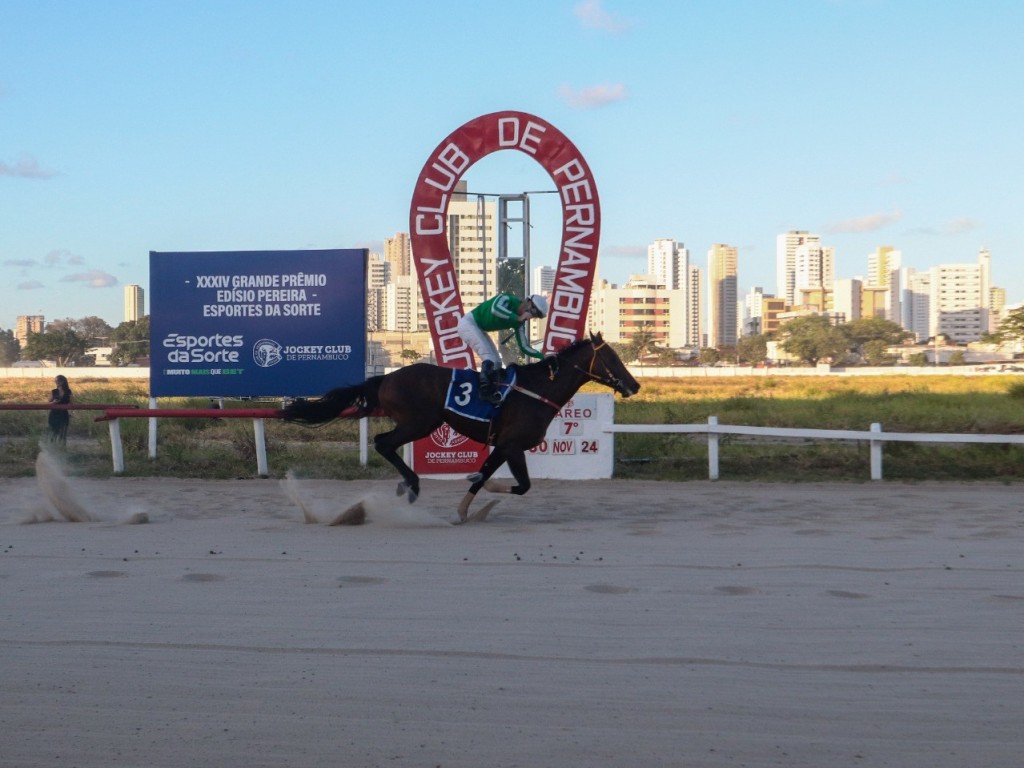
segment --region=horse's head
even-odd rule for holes
[[[588,373],[591,377],[627,398],[639,391],[640,385],[627,369],[613,348],[603,340],[601,333],[590,334],[593,356]]]

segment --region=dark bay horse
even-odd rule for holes
[[[589,338],[577,341],[539,362],[518,367],[516,383],[491,422],[468,419],[445,409],[445,399],[452,375],[451,369],[423,363],[406,366],[385,375],[372,377],[361,384],[333,389],[322,397],[306,401],[295,401],[284,408],[284,420],[308,424],[323,423],[342,416],[356,418],[371,415],[386,415],[396,423],[394,429],[374,436],[375,449],[397,469],[403,478],[397,492],[406,492],[411,503],[419,495],[419,477],[399,456],[399,447],[430,434],[443,423],[447,423],[457,432],[476,441],[493,445],[493,449],[477,472],[469,476],[471,485],[458,510],[460,521],[465,521],[475,495],[501,465],[507,462],[516,484],[508,488],[487,483],[488,490],[524,495],[531,486],[524,452],[541,443],[553,418],[586,382],[594,380],[629,398],[641,388],[614,351],[597,333]]]

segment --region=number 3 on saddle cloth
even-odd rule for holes
[[[503,370],[497,383],[501,401],[495,406],[479,398],[479,374],[474,369],[453,369],[445,401],[445,409],[470,419],[482,421],[490,421],[511,390],[516,380],[516,372],[514,366]]]

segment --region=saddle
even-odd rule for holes
[[[498,404],[490,404],[479,397],[479,375],[474,369],[453,369],[445,400],[445,409],[466,418],[481,421],[491,421],[516,382],[516,368],[513,366],[503,369],[497,385],[501,398]]]

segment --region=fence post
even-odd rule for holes
[[[120,474],[124,472],[124,457],[119,424],[119,420],[115,418],[109,421],[109,432],[111,444],[113,465],[113,473]]]
[[[267,454],[265,436],[265,426],[264,419],[260,418],[253,418],[254,429],[255,447],[257,459],[257,468],[259,477],[264,478],[269,477]]]
[[[364,467],[368,465],[368,417],[359,418],[359,445],[360,465]]]
[[[708,448],[709,480],[715,480],[719,479],[719,435],[714,429],[718,424],[717,416],[708,416],[708,423],[709,427],[708,434]]]
[[[883,441],[877,440],[870,440],[870,471],[872,480],[880,480],[883,478],[882,465],[882,451]],[[882,432],[881,423],[872,423],[870,427],[870,431],[876,433]]]
[[[151,416],[148,420],[149,432],[148,439],[149,459],[156,459],[157,455],[157,419]],[[149,409],[154,410],[158,407],[156,398],[151,397],[149,400]]]

